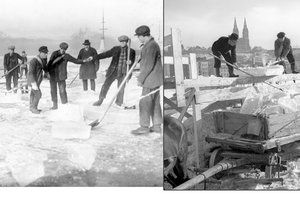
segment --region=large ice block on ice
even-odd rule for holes
[[[97,154],[96,150],[92,145],[79,143],[71,143],[67,145],[68,157],[69,160],[79,168],[86,170],[87,170],[91,169],[94,162],[96,158]]]
[[[81,106],[72,104],[62,104],[64,105],[59,105],[59,107],[58,109],[51,112],[49,116],[49,119],[52,121],[65,121],[80,122],[84,121],[83,112],[83,110]]]
[[[41,177],[45,174],[43,161],[47,160],[47,156],[45,153],[37,152],[37,151],[26,148],[21,148],[21,147],[16,150],[7,154],[6,161],[7,164],[14,178],[19,184],[21,186],[25,186],[33,182],[37,179]]]
[[[91,126],[88,125],[84,122],[65,122],[61,121],[59,122],[55,122],[52,124],[51,133],[53,138],[66,139],[88,139],[90,138]]]

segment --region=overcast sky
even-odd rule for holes
[[[277,32],[284,31],[291,40],[292,46],[296,46],[300,47],[300,0],[251,0],[165,0],[165,33],[168,33],[170,27],[177,27],[181,29],[183,44],[186,46],[191,46],[198,45],[208,47],[219,37],[232,33],[234,18],[236,16],[240,35],[242,34],[244,16],[246,18],[249,31],[250,43],[251,47],[257,46],[261,46],[268,49],[273,49],[274,42]]]
[[[149,25],[153,31],[153,35],[158,35],[160,25],[162,31],[163,0],[73,0],[1,0],[0,7],[0,31],[8,35],[15,37],[24,37],[37,38],[41,37],[54,39],[67,38],[72,34],[82,28],[87,27],[94,31],[99,30],[101,26],[102,14],[103,8],[105,14],[106,26],[108,30],[106,33],[112,36],[127,34],[133,37],[135,28],[143,24]]]

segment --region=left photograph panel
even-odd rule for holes
[[[163,0],[146,1],[142,0],[85,0],[54,0],[50,1],[38,0],[17,1],[1,0],[2,13],[0,21],[0,187],[42,187],[61,186],[86,187],[90,186],[103,187],[162,186],[163,178],[162,91],[163,79],[162,57],[163,41]]]

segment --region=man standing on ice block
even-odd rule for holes
[[[42,111],[37,108],[38,106],[39,101],[42,95],[40,88],[40,85],[43,79],[43,69],[46,73],[47,71],[47,58],[48,50],[46,46],[43,46],[39,48],[39,54],[30,61],[27,80],[29,87],[31,87],[30,96],[30,111],[35,114],[38,114]]]
[[[89,58],[84,60],[77,59],[66,53],[66,51],[68,48],[68,44],[64,42],[63,42],[59,45],[60,49],[53,52],[48,63],[48,68],[50,76],[51,100],[52,98],[53,106],[51,109],[57,109],[58,107],[57,86],[58,86],[60,96],[62,104],[66,104],[68,102],[66,89],[67,69],[67,65],[68,61],[69,61],[76,64],[82,64],[91,60],[92,60],[92,57]]]
[[[237,34],[233,33],[227,37],[221,37],[216,41],[213,43],[212,47],[212,51],[215,56],[214,61],[214,67],[216,71],[216,75],[217,77],[221,77],[220,73],[221,61],[220,59],[222,55],[226,61],[234,65],[236,65],[236,46],[238,38],[239,38]],[[235,68],[231,67],[233,66],[227,65],[229,74],[229,77],[239,77],[233,73]]]
[[[150,28],[144,25],[139,27],[135,31],[136,35],[142,44],[141,52],[140,69],[140,73],[138,77],[138,85],[142,87],[142,96],[146,95],[160,88],[161,85],[163,85],[163,72],[160,47],[159,46],[154,39],[150,34]],[[139,107],[140,127],[137,129],[132,131],[132,135],[133,134],[137,135],[146,134],[150,132],[154,132],[161,133],[162,116],[162,112],[160,104],[160,94],[158,90],[152,94],[141,99],[139,103]],[[150,127],[150,122],[152,118],[152,125],[154,126]]]
[[[95,80],[97,76],[97,72],[99,68],[99,60],[95,60],[88,62],[81,65],[80,66],[79,78],[82,79],[83,85],[83,90],[86,91],[88,90],[88,80],[90,80],[90,82],[91,90],[95,91]],[[83,44],[84,46],[84,48],[80,50],[78,57],[78,59],[86,59],[90,57],[93,57],[97,55],[97,52],[95,48],[91,47],[91,44],[89,40],[85,40]]]
[[[275,50],[274,51],[276,59],[276,61],[282,61],[279,63],[285,67],[284,59],[287,58],[287,59],[291,66],[291,70],[293,74],[300,73],[295,71],[295,60],[293,55],[292,48],[290,43],[290,39],[289,39],[286,37],[284,32],[280,32],[277,34],[277,38],[275,41],[274,46]]]
[[[5,78],[6,80],[6,88],[8,91],[11,90],[11,81],[13,77],[13,80],[14,88],[16,88],[18,87],[18,83],[19,71],[20,71],[19,67],[17,67],[19,64],[18,60],[22,61],[22,57],[17,53],[15,53],[15,46],[10,46],[8,47],[9,53],[5,54],[4,59],[4,74],[11,70],[13,70],[11,72],[7,74]],[[16,93],[17,92],[17,88],[13,91]]]
[[[101,89],[99,97],[99,100],[92,105],[96,106],[100,106],[103,102],[112,83],[117,79],[118,83],[118,87],[122,82],[125,76],[126,76],[127,64],[127,60],[128,48],[127,44],[130,38],[124,35],[118,38],[119,43],[120,41],[120,46],[116,46],[111,49],[108,51],[101,53],[94,57],[95,60],[103,59],[107,58],[112,57],[112,60],[106,74],[106,78],[104,83]],[[121,107],[123,103],[123,101],[125,85],[124,85],[117,96],[116,103],[117,106]],[[131,67],[135,61],[135,50],[131,49],[130,48],[129,64],[128,62],[129,67]]]

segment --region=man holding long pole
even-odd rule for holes
[[[15,48],[15,46],[9,46],[8,49],[9,49],[9,53],[5,54],[4,59],[4,74],[8,74],[5,76],[6,80],[6,87],[7,91],[11,90],[11,81],[13,77],[13,81],[14,87],[15,88],[14,92],[18,92],[17,91],[16,87],[18,86],[18,79],[19,67],[18,59],[22,61],[22,56],[21,56],[17,53],[14,52]]]
[[[144,25],[139,27],[135,31],[136,35],[142,44],[141,54],[140,69],[140,73],[138,77],[138,85],[142,87],[142,97],[160,88],[161,85],[163,85],[163,71],[161,59],[161,54],[159,46],[154,39],[150,34],[150,28]],[[162,113],[160,103],[160,94],[158,90],[152,94],[145,97],[141,99],[139,103],[140,127],[130,133],[138,135],[146,134],[150,132],[154,132],[161,133]],[[150,122],[152,119],[152,127],[150,127]]]
[[[104,59],[107,58],[112,57],[112,60],[106,74],[106,78],[104,83],[101,89],[99,97],[99,100],[93,103],[94,106],[100,106],[103,102],[106,97],[108,91],[113,82],[116,80],[118,81],[118,88],[122,82],[125,78],[128,65],[131,66],[135,61],[135,51],[127,46],[128,40],[129,42],[129,37],[124,35],[118,38],[119,42],[120,42],[120,46],[116,46],[109,50],[105,52],[101,53],[94,57],[94,60]],[[117,106],[121,107],[123,103],[124,90],[124,86],[120,91],[115,102]],[[128,51],[129,53],[130,60],[128,62],[127,59],[128,55],[127,57]]]

